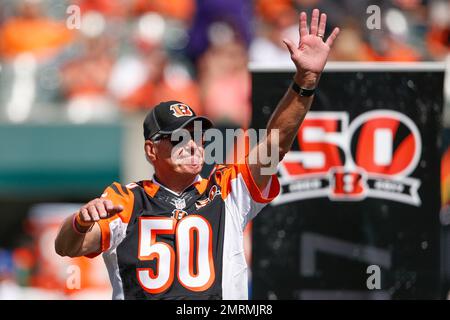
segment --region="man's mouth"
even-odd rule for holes
[[[178,158],[177,161],[179,164],[192,165],[198,165],[202,164],[202,158],[198,156],[194,155],[189,155],[191,156],[183,156]]]

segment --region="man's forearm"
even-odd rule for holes
[[[262,190],[266,186],[270,179],[270,175],[262,173],[262,168],[266,167],[275,168],[285,155],[290,149],[292,145],[300,126],[311,106],[313,100],[313,96],[307,97],[299,96],[290,86],[278,104],[271,117],[267,125],[267,136],[259,143],[258,147],[253,149],[250,153],[250,157],[261,160],[257,154],[262,151],[263,154],[270,154],[271,160],[269,164],[263,165],[260,160],[254,164],[250,165],[250,169],[257,185]],[[317,84],[318,76],[296,74],[294,80],[299,86],[309,89],[313,89]],[[278,135],[274,134],[275,130],[278,132]],[[273,152],[277,153],[275,156]]]
[[[55,250],[59,255],[72,257],[85,255],[90,253],[99,252],[101,248],[101,228],[98,222],[102,219],[106,219],[124,210],[123,204],[114,205],[111,200],[100,198],[96,198],[84,205],[77,214],[66,219],[63,223],[55,241]]]
[[[72,216],[70,216],[63,223],[55,241],[55,250],[59,255],[64,256],[70,256],[72,257],[77,255],[81,248],[86,235],[78,234],[73,230],[72,221]]]
[[[257,146],[250,151],[251,160],[258,159],[255,163],[250,164],[250,169],[255,180],[259,188],[264,188],[268,182],[270,178],[266,170],[263,174],[261,168],[270,167],[269,173],[273,171],[272,170],[290,149],[301,125],[312,104],[313,96],[300,96],[290,87],[278,104],[269,121],[267,127],[267,135]],[[282,39],[287,47],[297,71],[294,78],[295,83],[302,88],[311,90],[316,88],[321,74],[325,66],[330,49],[339,32],[339,28],[334,28],[329,37],[325,41],[324,36],[326,25],[326,14],[321,14],[317,8],[313,10],[309,31],[307,27],[307,17],[305,12],[300,13],[300,23],[299,27],[300,39],[299,43],[295,44],[288,39]],[[268,165],[258,158],[258,150],[262,150],[261,154],[268,154],[269,149],[272,162]]]
[[[73,225],[73,216],[69,216],[63,223],[55,241],[55,250],[59,255],[72,257],[81,256],[87,253],[94,252],[100,248],[100,243],[99,228],[96,223],[91,227],[87,227],[77,226],[80,232],[75,232]]]
[[[290,149],[296,136],[300,126],[311,106],[314,96],[306,97],[299,96],[290,86],[285,94],[278,104],[267,125],[267,130],[269,137],[273,129],[278,130],[279,137],[278,146],[280,161]],[[303,88],[314,88],[317,86],[318,76],[296,74],[294,81]],[[268,139],[268,143],[271,144],[271,139]]]

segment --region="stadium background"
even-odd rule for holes
[[[59,220],[75,211],[79,204],[99,195],[113,180],[128,182],[149,177],[152,173],[143,156],[141,124],[147,110],[158,101],[178,98],[193,106],[199,113],[207,115],[221,128],[249,128],[252,116],[260,110],[252,110],[251,74],[248,65],[276,65],[283,68],[291,65],[289,55],[280,41],[282,37],[297,38],[297,12],[317,7],[328,14],[328,31],[338,25],[342,30],[330,56],[330,61],[355,62],[398,62],[445,61],[449,51],[449,1],[433,0],[352,1],[300,0],[256,0],[252,1],[230,0],[195,1],[191,0],[88,0],[84,1],[4,0],[0,7],[0,299],[110,299],[110,288],[101,257],[93,260],[60,258],[54,253],[53,242]],[[441,217],[442,247],[448,247],[449,158],[447,147],[450,137],[446,127],[450,125],[448,87],[442,118]],[[381,30],[368,30],[366,9],[370,4],[381,7]],[[70,29],[72,11],[66,12],[70,5],[78,5],[81,13],[80,29]],[[442,254],[442,271],[449,275],[449,258]],[[249,229],[246,240],[247,258],[251,260],[251,234]],[[79,270],[80,290],[74,278]]]

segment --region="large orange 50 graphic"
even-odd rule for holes
[[[402,113],[390,110],[377,110],[361,114],[349,124],[349,117],[347,112],[310,112],[298,132],[299,151],[290,151],[280,165],[280,180],[283,192],[274,200],[273,205],[307,198],[327,197],[333,200],[358,201],[368,197],[383,198],[418,206],[421,202],[418,193],[420,181],[409,176],[417,167],[421,154],[421,136],[414,122]]]

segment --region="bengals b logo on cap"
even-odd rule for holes
[[[172,111],[174,116],[178,118],[180,117],[189,116],[193,116],[194,114],[188,105],[180,103],[176,103],[178,104],[173,104],[170,106],[170,110]]]

